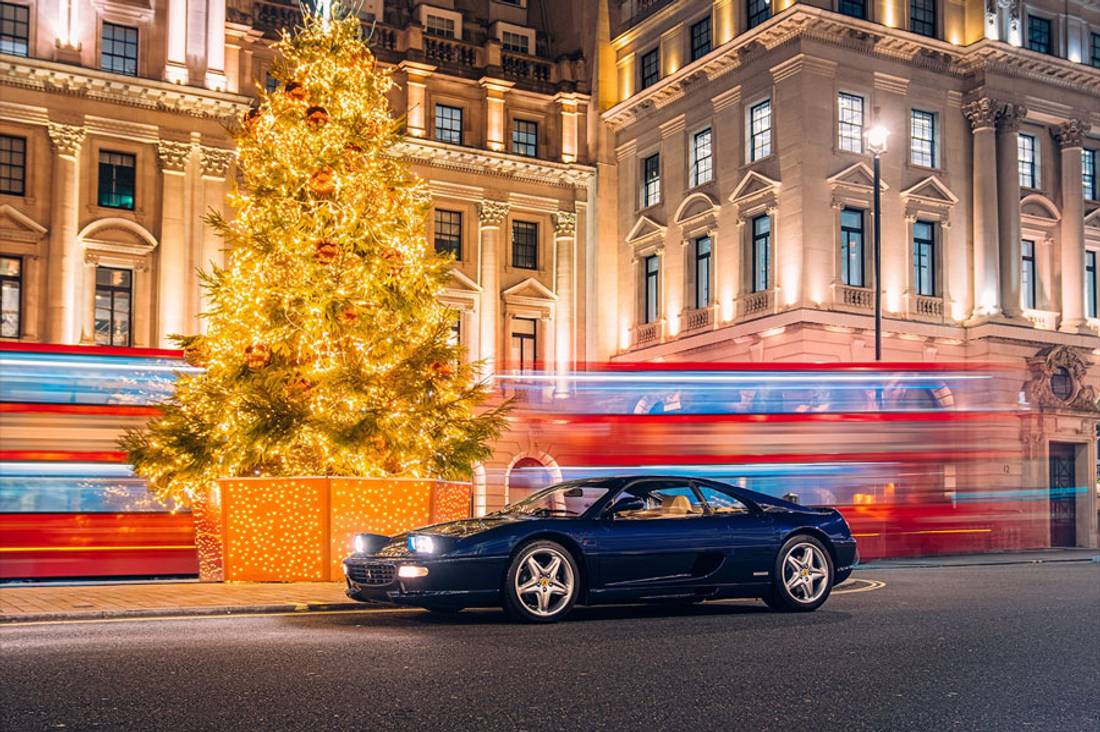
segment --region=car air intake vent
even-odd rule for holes
[[[349,564],[348,573],[351,580],[359,584],[373,586],[380,586],[392,583],[395,576],[395,568],[394,564],[376,563],[369,563],[365,564]]]

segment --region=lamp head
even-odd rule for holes
[[[866,132],[866,142],[868,151],[877,156],[883,155],[887,148],[887,139],[889,135],[888,129],[882,125],[875,125]]]

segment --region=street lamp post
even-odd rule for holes
[[[889,131],[881,125],[876,125],[867,132],[867,149],[873,156],[873,252],[874,288],[875,361],[881,361],[882,321],[881,250],[881,190],[880,157],[886,150],[886,143]]]

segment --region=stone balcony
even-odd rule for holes
[[[661,340],[662,328],[662,321],[658,320],[653,322],[639,324],[634,328],[633,337],[633,344],[635,348],[642,348],[658,344]]]
[[[1060,313],[1057,311],[1049,311],[1026,308],[1022,311],[1024,316],[1036,329],[1053,331],[1058,329],[1058,321]]]
[[[686,310],[681,313],[681,333],[688,334],[711,329],[715,323],[715,305],[698,308],[694,308]]]
[[[872,311],[874,307],[874,290],[868,288],[845,285],[837,285],[836,304],[844,309],[863,312],[868,311]]]
[[[775,312],[775,289],[770,289],[743,295],[738,301],[738,307],[739,317],[749,319],[764,316]]]

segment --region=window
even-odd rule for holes
[[[862,19],[866,17],[864,0],[839,0],[838,5],[838,12],[845,15]]]
[[[660,165],[659,154],[655,154],[643,159],[642,207],[645,208],[658,204],[661,196]]]
[[[133,76],[137,76],[138,40],[138,29],[132,27],[103,22],[101,44],[101,70]]]
[[[864,210],[852,208],[844,208],[841,213],[841,272],[843,284],[853,287],[865,287],[864,256]]]
[[[1036,306],[1036,277],[1035,242],[1031,240],[1021,240],[1021,307],[1033,310]]]
[[[1089,318],[1098,318],[1098,300],[1100,300],[1100,292],[1098,292],[1098,286],[1100,283],[1097,278],[1097,253],[1092,250],[1087,250],[1085,254],[1086,315]]]
[[[749,140],[749,153],[750,161],[755,161],[771,155],[772,139],[772,120],[770,98],[752,106],[749,113],[749,125],[750,129]]]
[[[22,279],[22,261],[21,257],[0,256],[0,338],[19,338],[21,334]]]
[[[838,120],[839,148],[844,151],[862,153],[863,149],[864,101],[862,97],[842,92],[838,98]]]
[[[1100,33],[1091,33],[1091,43],[1090,64],[1094,67],[1100,67]]]
[[[442,142],[462,145],[463,108],[440,104],[435,104],[435,139]]]
[[[502,50],[510,52],[514,52],[526,54],[530,54],[529,40],[526,35],[503,30],[501,36],[502,46]]]
[[[29,6],[9,3],[0,3],[0,53],[28,57],[29,37]]]
[[[641,59],[640,76],[640,89],[646,88],[656,83],[659,79],[659,49],[655,48],[642,55]]]
[[[26,156],[26,138],[3,135],[0,135],[0,193],[4,194],[22,196],[25,192]]]
[[[1037,170],[1036,139],[1033,135],[1020,133],[1018,137],[1018,150],[1019,184],[1021,188],[1037,189]]]
[[[453,346],[460,346],[462,343],[462,311],[455,311],[453,314],[452,324],[449,335],[448,342]]]
[[[136,157],[132,154],[101,150],[99,156],[98,187],[98,205],[104,207],[134,210],[135,178]]]
[[[709,15],[707,17],[691,25],[690,30],[690,60],[694,61],[704,56],[710,52],[711,48],[711,19]]]
[[[752,292],[760,292],[768,289],[770,280],[769,265],[769,256],[771,228],[770,217],[766,215],[759,215],[752,220],[752,279],[751,286]]]
[[[456,37],[454,19],[445,17],[429,14],[426,17],[426,25],[425,32],[430,35],[452,39]]]
[[[96,345],[119,346],[131,346],[131,320],[132,274],[130,270],[100,266],[96,268],[95,311],[95,341]]]
[[[512,242],[513,266],[518,268],[531,269],[538,269],[538,226],[534,222],[512,221]]]
[[[644,258],[644,282],[643,323],[649,323],[657,322],[659,315],[659,255],[651,255]]]
[[[513,367],[524,373],[533,371],[538,358],[537,349],[537,320],[533,318],[519,317],[514,317],[512,327],[512,347],[511,358]]]
[[[537,157],[538,151],[538,124],[532,121],[516,119],[513,121],[512,136],[512,152],[526,157]]]
[[[694,243],[695,265],[694,270],[695,280],[694,307],[698,309],[708,307],[711,303],[711,268],[712,242],[709,236],[703,236],[695,239]]]
[[[264,88],[267,93],[273,93],[279,88],[279,82],[277,78],[272,75],[270,72],[266,72]]]
[[[696,489],[701,495],[706,505],[713,514],[749,514],[749,509],[744,503],[733,496],[716,488],[697,484]]]
[[[747,20],[747,28],[753,28],[767,20],[770,16],[770,0],[746,0],[747,6],[746,14]]]
[[[612,511],[615,520],[635,520],[680,519],[703,516],[705,512],[704,505],[695,490],[685,482],[655,481],[632,485],[624,490],[614,501]],[[615,510],[615,506],[622,506],[623,510]]]
[[[1083,197],[1088,200],[1097,200],[1096,175],[1096,151],[1085,149],[1082,152],[1082,177]]]
[[[1040,53],[1049,54],[1053,53],[1052,38],[1052,22],[1048,19],[1039,17],[1029,14],[1027,26],[1027,48]]]
[[[461,259],[462,255],[462,212],[436,209],[434,215],[434,240],[436,252],[452,254],[456,260]]]
[[[930,37],[936,37],[936,17],[935,0],[909,0],[909,30],[914,33]]]
[[[930,168],[936,167],[936,117],[934,113],[913,109],[911,113],[911,160],[912,164]]]
[[[935,250],[934,223],[918,221],[913,224],[913,241],[914,281],[917,294],[923,296],[936,296],[935,279]]]
[[[711,138],[712,134],[709,127],[694,134],[692,138],[691,161],[690,179],[692,187],[711,182],[713,175],[713,162]]]

